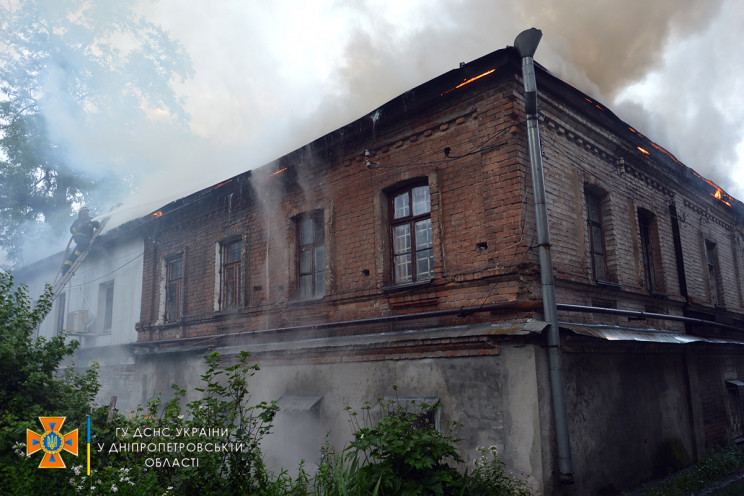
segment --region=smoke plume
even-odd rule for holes
[[[270,161],[366,114],[398,95],[464,63],[513,43],[518,32],[535,25],[545,34],[534,59],[548,70],[601,102],[684,162],[735,196],[744,197],[744,75],[742,44],[733,39],[744,22],[744,8],[733,0],[667,0],[656,2],[636,0],[568,0],[563,2],[484,0],[386,2],[379,0],[293,2],[281,0],[258,5],[237,0],[190,2],[187,9],[177,0],[142,2],[140,13],[170,33],[192,59],[193,77],[174,84],[189,116],[186,129],[173,126],[168,116],[147,108],[149,120],[141,129],[123,129],[111,118],[124,109],[99,114],[95,135],[77,135],[63,114],[50,107],[47,118],[79,158],[80,167],[91,171],[103,165],[128,188],[121,219],[150,212],[173,200]]]

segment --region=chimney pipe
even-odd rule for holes
[[[574,482],[566,406],[566,402],[560,348],[560,340],[552,261],[550,249],[550,241],[540,140],[538,121],[536,78],[533,57],[543,33],[534,27],[519,34],[516,38],[514,44],[522,59],[522,67],[525,91],[525,109],[527,116],[528,143],[530,157],[536,220],[543,299],[543,309],[546,322],[550,325],[547,329],[547,345],[549,364],[549,371],[557,444],[560,478],[561,483],[570,484]]]

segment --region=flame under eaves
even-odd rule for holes
[[[443,95],[460,88],[473,82],[479,79],[489,75],[496,71],[496,69],[491,69],[491,70],[469,79],[459,84],[453,88],[444,92],[444,93],[441,94]]]

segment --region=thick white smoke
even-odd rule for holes
[[[189,2],[188,7],[178,0],[142,1],[139,12],[169,32],[187,51],[194,69],[194,76],[175,85],[189,115],[188,129],[173,128],[168,116],[147,108],[151,120],[140,129],[122,129],[100,112],[94,135],[77,135],[63,113],[49,111],[50,122],[68,141],[86,171],[103,163],[132,190],[123,210],[133,216],[147,213],[168,202],[268,162],[366,114],[405,91],[459,65],[511,44],[519,31],[535,25],[545,33],[535,59],[558,76],[601,101],[643,133],[675,154],[678,158],[735,196],[744,197],[744,150],[743,45],[734,40],[744,20],[744,7],[734,0],[667,0],[651,3],[641,0],[568,0],[560,3],[535,0],[516,2],[485,0],[411,0],[403,3],[374,0],[298,2],[287,0],[259,3],[236,0]],[[125,109],[111,109],[111,117]]]

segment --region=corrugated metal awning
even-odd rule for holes
[[[559,323],[560,328],[566,329],[581,335],[589,336],[608,340],[652,342],[661,343],[682,344],[686,344],[694,342],[699,342],[719,344],[729,344],[744,345],[744,341],[740,341],[709,338],[687,334],[675,331],[600,325],[591,325],[571,323]]]

